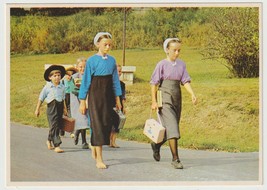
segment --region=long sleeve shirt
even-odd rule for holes
[[[103,59],[102,56],[96,54],[92,56],[87,60],[87,61],[84,73],[82,79],[82,81],[79,94],[79,99],[85,100],[91,84],[92,78],[94,76],[101,76],[112,75],[114,96],[119,96],[122,94],[121,90],[119,77],[118,75],[116,63],[115,59],[111,56],[107,55],[107,59]]]

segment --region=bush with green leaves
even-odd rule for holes
[[[88,50],[94,50],[93,37],[100,31],[109,31],[113,36],[113,49],[122,49],[123,45],[123,35],[124,13],[123,9],[117,8],[110,8],[100,14],[95,15],[92,11],[86,10],[73,15],[56,17],[42,16],[24,16],[18,17],[12,16],[11,23],[12,26],[11,31],[11,46],[14,53],[27,53],[31,52],[42,53],[63,53]],[[150,48],[161,47],[164,40],[168,37],[177,37],[182,28],[181,27],[182,23],[193,19],[194,15],[192,12],[196,12],[197,10],[186,9],[182,8],[174,8],[169,10],[162,8],[151,8],[144,11],[136,11],[128,10],[126,17],[126,48],[132,49],[135,48]],[[30,20],[37,22],[43,38],[38,37],[39,31],[28,35],[28,32],[32,32],[34,25],[27,24],[17,21],[24,20]],[[36,42],[45,38],[45,42],[41,41],[43,49],[36,51],[37,47],[35,46],[31,46],[32,41]],[[22,43],[23,46],[16,46],[17,42]],[[46,19],[49,20],[49,24],[45,23]],[[21,35],[19,34],[22,33],[27,34],[27,36]],[[16,29],[21,27],[21,32]]]
[[[242,78],[259,77],[259,12],[258,8],[254,7],[233,7],[231,8],[216,8],[209,10],[209,15],[207,21],[212,28],[213,33],[209,37],[207,45],[204,52],[205,57],[213,59],[222,60],[225,65],[231,72],[235,77]]]

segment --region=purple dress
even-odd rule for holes
[[[152,75],[151,79],[150,84],[155,85],[159,85],[159,88],[162,92],[162,108],[159,109],[159,113],[162,124],[166,129],[165,140],[173,138],[179,139],[180,137],[179,125],[181,113],[181,105],[182,98],[181,93],[180,84],[184,84],[191,81],[190,77],[186,69],[186,65],[182,60],[176,59],[175,62],[171,62],[165,59],[158,63]]]
[[[182,60],[178,59],[176,59],[176,61],[174,63],[169,61],[166,59],[162,60],[157,64],[157,65],[152,75],[151,79],[150,84],[156,85],[160,84],[161,80],[177,80],[181,81],[182,84],[184,84],[191,81],[190,77],[186,69],[186,65],[185,64]]]

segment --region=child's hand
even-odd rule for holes
[[[116,96],[116,110],[121,110],[122,108],[122,107],[119,96]]]
[[[63,111],[65,116],[69,115],[68,114],[67,108],[66,110],[65,107]]]
[[[85,115],[86,111],[86,104],[85,100],[81,100],[80,103],[80,105],[79,110],[81,114]]]
[[[152,110],[156,110],[158,107],[158,106],[157,102],[152,102],[151,108]]]
[[[197,99],[194,94],[193,96],[192,94],[192,102],[195,106],[197,103]]]
[[[36,117],[38,117],[40,115],[40,111],[37,109],[35,112]]]
[[[119,99],[117,102],[116,100],[116,110],[121,110],[122,108],[120,101]]]

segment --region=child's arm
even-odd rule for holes
[[[64,102],[63,100],[64,104],[63,112],[65,116],[69,114],[68,113],[66,104],[65,100]]]
[[[119,96],[116,96],[116,108],[117,110],[121,110],[122,106],[121,105]]]
[[[192,102],[194,105],[197,104],[197,99],[193,91],[189,82],[188,82],[184,84],[185,89],[191,94]]]
[[[35,115],[38,117],[40,114],[40,108],[43,102],[40,100],[38,100],[37,106],[35,111]]]
[[[125,104],[126,100],[124,98],[122,101],[123,110],[123,114],[126,114],[126,108]]]
[[[151,108],[152,110],[156,110],[158,107],[156,96],[157,90],[158,87],[155,85],[151,85],[151,102],[152,100]]]

